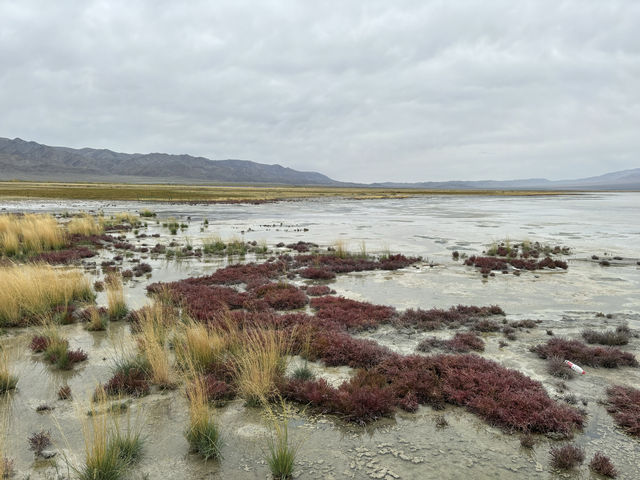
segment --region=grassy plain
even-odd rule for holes
[[[24,182],[10,181],[0,183],[0,198],[13,199],[31,198],[52,199],[141,201],[230,203],[237,202],[263,202],[312,198],[338,197],[356,199],[406,198],[411,196],[434,195],[480,195],[503,196],[537,196],[560,195],[577,192],[521,190],[439,190],[417,189],[354,188],[319,186],[267,186],[245,185],[184,185],[150,184],[94,183]]]

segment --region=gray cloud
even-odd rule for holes
[[[533,177],[561,178],[591,175],[640,166],[640,106],[640,3],[634,0],[516,1],[326,1],[322,2],[270,1],[117,1],[51,1],[0,2],[0,136],[19,137],[53,145],[102,147],[127,152],[165,151],[220,158],[240,158],[322,172],[342,181],[401,181]]]

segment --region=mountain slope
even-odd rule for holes
[[[173,155],[161,153],[139,154],[126,154],[104,149],[53,147],[19,139],[0,138],[0,180],[17,179],[34,180],[101,181],[144,181],[167,182],[228,182],[251,183],[273,183],[297,185],[338,185],[339,183],[320,173],[299,171],[277,165],[269,165],[243,160],[210,160],[206,158],[187,155]]]

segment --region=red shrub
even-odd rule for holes
[[[472,329],[476,331],[485,332],[495,332],[500,330],[500,326],[494,321],[487,319],[482,319],[477,321],[472,325]]]
[[[321,359],[329,366],[340,366],[345,365],[354,368],[370,368],[376,365],[392,354],[390,350],[381,346],[377,342],[370,340],[356,339],[348,334],[335,330],[328,329],[325,331],[320,331],[314,334],[310,353],[311,360]]]
[[[583,418],[576,410],[556,403],[549,398],[544,388],[540,383],[529,378],[517,371],[505,368],[496,363],[474,355],[436,356],[436,358],[444,383],[443,391],[447,402],[467,407],[471,411],[479,415],[492,424],[508,429],[537,433],[557,432],[569,434],[573,428],[582,428]]]
[[[235,390],[229,383],[217,379],[216,375],[209,374],[203,377],[205,391],[205,395],[208,401],[219,401],[230,400],[235,397]]]
[[[318,248],[318,245],[313,243],[301,241],[296,242],[298,243],[293,243],[286,245],[287,248],[292,249],[296,251],[301,253],[303,252],[307,252],[312,248]]]
[[[311,279],[321,279],[326,280],[335,278],[336,276],[335,272],[325,268],[307,267],[299,271],[299,275],[304,278]]]
[[[150,385],[145,371],[139,368],[132,368],[125,371],[117,371],[104,386],[105,392],[110,395],[125,395],[142,396],[148,394],[150,389]]]
[[[338,273],[348,273],[357,271],[386,270],[394,270],[406,267],[421,260],[417,257],[406,257],[402,255],[393,255],[381,258],[378,260],[368,257],[341,257],[334,255],[323,254],[323,255],[316,254],[314,255],[300,255],[296,256],[293,265],[294,268],[311,267],[320,267]]]
[[[546,359],[552,357],[559,357],[583,365],[595,367],[615,368],[621,366],[628,366],[637,367],[638,363],[632,354],[615,348],[607,347],[590,347],[583,343],[577,340],[566,340],[558,338],[550,339],[546,344],[540,344],[530,350],[535,353],[541,358]]]
[[[415,410],[418,404],[430,404],[438,409],[444,402],[440,373],[437,364],[432,357],[426,357],[414,355],[408,356],[391,355],[375,367],[375,372],[383,376],[394,393],[400,407],[409,411]]]
[[[285,396],[289,399],[308,404],[325,413],[337,414],[349,421],[361,424],[369,422],[392,413],[395,403],[392,391],[383,384],[371,382],[368,374],[360,372],[354,378],[340,385],[337,389],[328,385],[324,379],[308,381],[296,380],[291,380],[282,388]]]
[[[445,348],[449,349],[449,350],[461,353],[466,353],[472,351],[484,351],[485,342],[480,337],[472,333],[456,333],[454,337],[445,343]]]
[[[48,348],[50,341],[47,336],[35,335],[32,339],[30,343],[29,347],[32,351],[36,353],[43,352]]]
[[[479,318],[495,315],[504,315],[504,311],[500,307],[495,305],[487,307],[468,306],[458,305],[447,310],[437,309],[424,310],[420,309],[416,310],[410,309],[405,311],[395,322],[398,326],[411,326],[420,330],[436,330],[445,327],[455,327],[469,324]]]
[[[313,285],[308,287],[306,291],[307,295],[312,296],[320,296],[327,295],[331,293],[331,290],[328,286],[324,285]]]
[[[88,357],[87,353],[81,349],[75,349],[77,350],[72,350],[68,351],[68,358],[70,363],[73,364],[81,362],[86,360]]]
[[[374,328],[384,323],[388,323],[395,314],[395,309],[391,307],[375,305],[365,302],[361,302],[340,297],[330,296],[315,298],[311,300],[311,306],[317,310],[317,317],[321,319],[331,320],[351,330],[361,330],[370,328]]]
[[[259,299],[264,299],[268,305],[278,310],[290,310],[302,308],[308,303],[308,299],[305,293],[294,285],[283,283],[269,283],[256,288],[253,293]]]
[[[569,470],[583,463],[584,459],[584,450],[573,445],[564,445],[566,446],[553,448],[550,450],[551,460],[551,464],[553,468],[564,470]]]
[[[76,247],[74,248],[56,251],[46,252],[37,255],[32,259],[37,262],[42,261],[51,264],[66,264],[85,258],[89,258],[95,256],[97,253],[85,247]]]
[[[617,424],[629,434],[633,436],[640,437],[640,390],[631,387],[621,386],[614,386],[607,389],[607,410],[613,417]]]
[[[369,384],[365,381],[361,381],[358,377],[356,377],[348,382],[344,382],[338,389],[334,407],[337,413],[343,414],[346,420],[360,424],[366,423],[388,415],[392,412],[396,403],[392,391],[388,388],[382,386]]]

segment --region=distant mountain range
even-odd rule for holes
[[[437,182],[356,184],[336,181],[320,173],[299,171],[279,165],[269,165],[243,160],[215,160],[187,155],[174,155],[162,153],[134,154],[120,153],[105,149],[54,147],[20,139],[0,138],[0,180],[71,181],[142,183],[224,183],[347,186],[393,188],[452,189],[528,189],[623,190],[640,190],[640,168],[610,173],[600,176],[569,180],[552,181],[542,178],[501,181],[457,181]]]
[[[320,173],[298,171],[278,165],[269,165],[243,160],[215,160],[187,155],[173,155],[161,153],[137,154],[119,153],[105,149],[54,147],[20,139],[9,139],[0,137],[0,180],[18,179],[25,180],[115,182],[200,183],[270,183],[296,185],[335,185],[339,183]]]
[[[525,179],[501,181],[488,180],[476,181],[457,181],[435,182],[401,183],[388,182],[371,184],[372,187],[389,188],[412,188],[435,189],[482,189],[499,190],[504,189],[564,190],[640,190],[640,168],[635,168],[592,177],[552,181],[544,178]]]

